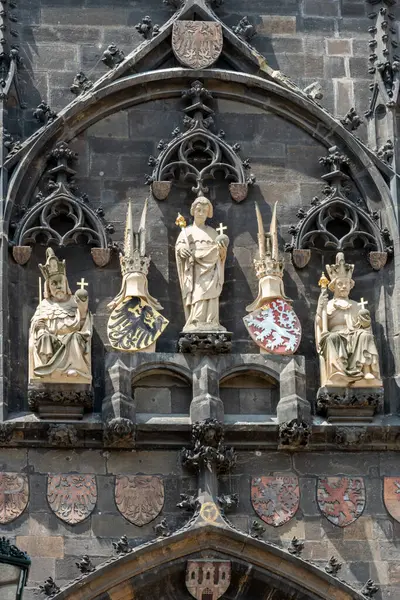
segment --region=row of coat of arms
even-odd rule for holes
[[[141,527],[153,521],[162,511],[164,504],[164,484],[162,476],[138,474],[140,475],[117,475],[115,479],[115,503],[120,513],[132,524]],[[56,474],[47,476],[47,499],[50,507],[57,517],[71,525],[79,523],[89,517],[95,508],[98,494],[95,474]],[[256,513],[267,525],[278,527],[285,524],[295,516],[300,504],[300,488],[298,478],[292,474],[281,476],[260,476],[252,478],[251,487],[251,502]],[[364,479],[360,477],[337,476],[319,478],[317,484],[317,503],[323,515],[336,526],[345,527],[356,521],[364,511],[366,503],[366,493]],[[28,506],[29,498],[29,483],[27,475],[19,473],[0,472],[0,524],[10,523],[20,516]],[[400,477],[385,477],[383,495],[386,508],[391,516],[400,522]]]

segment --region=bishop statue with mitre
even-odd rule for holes
[[[52,248],[47,248],[45,265],[38,265],[45,279],[44,286],[44,296],[36,310],[31,322],[29,341],[29,383],[53,383],[90,384],[92,379],[91,362],[92,316],[88,309],[88,292],[84,289],[80,289],[73,295],[67,282],[65,260],[61,261],[56,257]]]

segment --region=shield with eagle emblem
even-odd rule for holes
[[[72,525],[82,522],[91,514],[95,507],[97,498],[97,490],[96,479],[94,475],[69,474],[56,474],[48,476],[47,489],[47,497],[50,507],[57,517],[69,524]]]
[[[29,488],[28,479],[26,475],[18,473],[0,472],[0,524],[6,524],[12,522],[21,515],[27,506],[29,497]]]
[[[209,67],[214,64],[221,54],[223,46],[223,36],[221,24],[213,22],[197,21],[177,21],[173,24],[172,43],[172,47],[176,57],[182,65],[194,69],[200,69]]]
[[[250,335],[257,345],[261,347],[265,352],[278,355],[290,355],[295,353],[299,346],[301,339],[302,331],[300,322],[291,305],[286,301],[280,298],[276,298],[243,318],[246,327]]]
[[[391,516],[400,523],[400,477],[384,477],[384,503],[386,508]]]
[[[123,302],[118,304],[112,312],[108,324],[108,337],[112,347],[118,350],[129,352],[134,352],[143,350],[153,345],[165,329],[169,323],[167,319],[151,306],[142,299],[137,297],[129,297]]]
[[[163,508],[164,502],[164,485],[161,477],[144,475],[128,476],[117,475],[115,485],[115,499],[118,509],[125,518],[132,523],[140,527],[149,523],[157,517]]]

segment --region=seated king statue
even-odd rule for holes
[[[29,341],[29,383],[53,383],[90,384],[92,379],[91,368],[91,358],[92,316],[88,309],[88,294],[86,290],[80,288],[73,296],[69,287],[66,275],[65,260],[59,261],[50,247],[46,252],[46,265],[38,265],[45,279],[44,288],[44,296],[36,310],[31,322]]]
[[[321,288],[321,292],[318,302],[315,324],[317,350],[320,356],[321,378],[321,387],[364,388],[378,388],[382,386],[379,367],[379,357],[371,325],[371,314],[365,307],[366,302],[362,299],[360,303],[349,299],[349,293],[355,284],[352,278],[354,266],[345,262],[344,253],[337,253],[335,264],[326,266],[330,281],[323,274],[319,284]],[[333,294],[333,299],[328,299],[328,288]]]

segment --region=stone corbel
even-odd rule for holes
[[[135,435],[136,413],[136,407],[134,399],[132,395],[132,371],[120,359],[116,359],[108,368],[108,375],[106,378],[106,396],[103,402],[102,411],[103,420],[105,424],[104,429],[104,442],[106,446],[126,447],[134,444]]]

